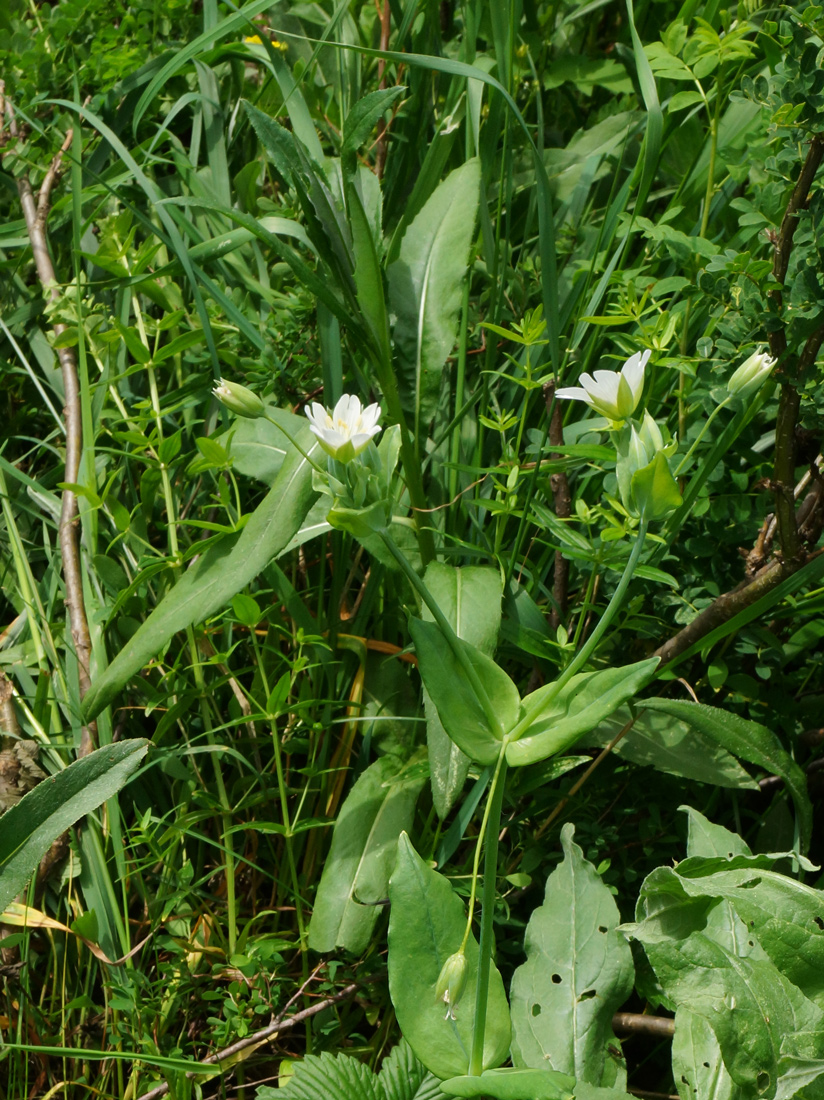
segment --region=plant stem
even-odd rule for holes
[[[731,397],[728,396],[725,400],[715,407],[705,422],[699,434],[690,447],[687,453],[681,460],[673,476],[678,477],[687,465],[695,451],[700,444],[718,413],[729,404]]]
[[[380,534],[383,541],[407,577],[414,589],[429,609],[478,698],[491,729],[502,739],[505,732],[480,678],[460,640],[422,580],[387,531],[383,530]]]
[[[554,684],[552,692],[542,696],[513,729],[509,735],[510,741],[516,741],[531,724],[535,718],[585,664],[596,648],[624,600],[625,595],[639,560],[647,532],[648,521],[642,518],[639,527],[635,542],[618,585],[609,603],[596,627],[581,649]]]
[[[479,1076],[483,1071],[483,1059],[490,967],[494,938],[494,906],[496,894],[498,851],[498,845],[504,789],[507,769],[504,744],[500,755],[487,805],[486,817],[483,891],[474,1026],[469,1069],[470,1076]]]
[[[468,904],[467,923],[460,950],[464,952],[470,935],[474,911],[481,851],[492,805],[501,773],[505,763],[504,745],[497,761],[490,788],[488,793],[480,830],[477,838],[473,862],[471,891]]]

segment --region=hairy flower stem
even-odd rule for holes
[[[497,877],[498,847],[503,799],[507,768],[504,745],[500,754],[492,789],[488,799],[486,815],[483,889],[474,1025],[469,1070],[470,1076],[479,1076],[483,1071],[483,1057],[490,968],[494,937],[493,927]]]
[[[429,609],[473,689],[491,728],[502,739],[505,732],[483,684],[478,674],[451,625],[443,614],[439,606],[423,582],[387,531],[383,530],[379,533],[384,543],[418,594]]]

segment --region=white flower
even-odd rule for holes
[[[322,448],[333,458],[343,463],[348,463],[365,449],[369,442],[381,429],[377,422],[381,414],[381,407],[376,403],[363,408],[358,396],[345,394],[339,400],[331,413],[317,402],[305,410],[312,431],[318,439]]]
[[[777,361],[765,352],[756,351],[734,372],[727,384],[728,394],[743,399],[758,390],[769,375]]]
[[[650,357],[650,350],[643,353],[637,352],[626,361],[620,372],[596,370],[593,377],[586,373],[580,376],[581,387],[571,387],[556,391],[556,397],[561,399],[582,400],[611,421],[622,421],[632,415],[640,399],[643,387],[645,367]]]

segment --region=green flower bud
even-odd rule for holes
[[[265,414],[265,406],[258,396],[251,390],[240,384],[229,381],[216,379],[212,393],[226,408],[240,416],[251,419],[257,419]]]
[[[768,354],[757,350],[742,364],[738,367],[727,383],[728,394],[743,400],[758,390],[772,371],[776,361]]]
[[[467,977],[467,963],[465,953],[461,950],[449,957],[444,964],[436,984],[436,996],[438,1000],[442,1000],[447,1007],[445,1019],[455,1020],[455,1009],[465,989]]]

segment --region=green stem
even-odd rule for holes
[[[635,542],[618,585],[609,603],[596,627],[579,652],[554,684],[552,692],[541,697],[513,729],[508,736],[511,741],[515,742],[532,723],[536,717],[586,663],[594,652],[623,602],[627,590],[639,560],[647,532],[648,521],[642,517]]]
[[[491,959],[494,939],[494,905],[496,897],[498,846],[503,798],[507,769],[504,744],[499,758],[493,789],[490,793],[487,806],[482,908],[480,934],[475,1011],[472,1045],[470,1057],[469,1074],[478,1077],[483,1071],[483,1057]]]
[[[732,397],[728,396],[712,411],[703,426],[699,434],[689,449],[687,453],[680,462],[673,476],[678,477],[688,464],[695,451],[702,441],[713,421],[720,411],[729,404]]]
[[[492,805],[503,766],[505,762],[505,752],[506,742],[504,742],[497,761],[486,803],[481,825],[476,843],[473,862],[471,892],[468,904],[467,922],[460,950],[464,952],[470,935],[474,912],[481,852]]]
[[[423,582],[387,531],[379,532],[385,545],[397,562],[415,590],[429,609],[473,689],[483,709],[491,729],[497,732],[497,736],[502,740],[505,732],[479,676],[454,630],[442,612],[439,606]]]
[[[235,894],[235,858],[231,828],[232,824],[232,807],[227,793],[217,751],[211,751],[219,800],[221,808],[222,843],[225,860],[228,956],[235,954],[237,939],[237,910]],[[193,629],[190,625],[186,631],[189,646],[192,658],[192,669],[198,692],[201,713],[206,739],[210,749],[215,750],[217,746],[213,731],[207,703],[208,692]]]

